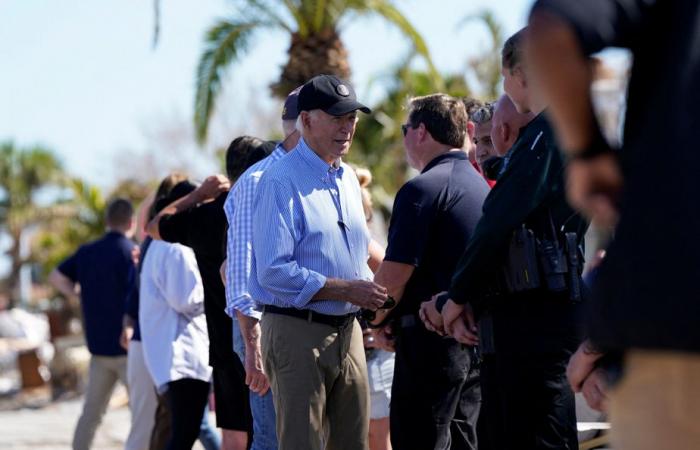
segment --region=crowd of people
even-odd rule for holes
[[[117,379],[129,386],[132,423],[126,449],[189,449],[198,438],[207,449],[472,449],[578,449],[574,391],[581,391],[592,408],[611,411],[615,449],[700,449],[700,428],[693,424],[699,373],[695,254],[698,186],[691,174],[698,157],[684,147],[697,130],[697,115],[678,111],[698,95],[690,84],[697,69],[698,6],[692,2],[539,0],[534,7],[529,26],[508,38],[501,51],[505,95],[488,103],[438,93],[409,99],[402,131],[407,161],[417,174],[402,186],[394,200],[385,249],[368,231],[372,216],[369,171],[345,163],[361,113],[371,112],[358,100],[351,84],[332,75],[317,75],[288,95],[281,117],[284,139],[276,144],[245,135],[234,140],[226,152],[226,175],[211,175],[199,187],[181,173],[168,175],[148,203],[147,238],[137,247],[130,238],[136,223],[130,202],[116,198],[106,209],[106,236],[81,248],[52,273],[51,282],[68,297],[80,294],[88,347],[92,355],[84,407],[75,432],[74,449],[88,449]],[[590,54],[610,45],[628,45],[635,56],[622,152],[608,146],[592,111]],[[618,229],[601,264],[584,283],[584,239],[590,219]],[[671,155],[660,159],[649,154],[664,142],[675,145]],[[220,441],[207,420],[211,391]],[[669,174],[650,187],[649,170]],[[666,243],[651,234],[661,229],[671,230]],[[638,98],[653,95],[653,111]],[[669,35],[649,32],[660,27]]]

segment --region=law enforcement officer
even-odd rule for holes
[[[557,448],[572,449],[577,447],[576,422],[573,394],[566,380],[565,369],[567,360],[578,344],[581,299],[578,245],[588,224],[567,205],[562,177],[563,163],[550,127],[543,113],[545,106],[528,87],[526,61],[522,59],[524,31],[519,31],[505,43],[502,54],[504,89],[520,113],[532,112],[538,114],[520,132],[519,138],[505,156],[498,182],[485,201],[482,217],[453,277],[449,293],[439,299],[445,302],[442,312],[446,332],[462,342],[472,343],[478,338],[472,309],[479,320],[478,339],[483,356],[482,373],[483,418],[490,446],[501,450]]]

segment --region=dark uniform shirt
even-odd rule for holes
[[[700,351],[700,282],[700,239],[697,234],[700,229],[700,152],[697,147],[700,140],[700,44],[700,3],[696,0],[541,0],[535,6],[557,15],[573,27],[584,51],[589,54],[609,46],[629,48],[634,60],[629,84],[623,145],[621,153],[622,167],[625,185],[621,200],[620,221],[595,284],[589,328],[592,340],[604,347],[618,349],[634,347]]]
[[[127,354],[119,343],[122,327],[122,320],[125,312],[127,296],[135,279],[135,268],[131,254],[134,244],[122,233],[110,231],[101,238],[91,243],[81,246],[77,252],[58,265],[58,271],[74,282],[80,284],[81,294],[81,305],[87,345],[91,354],[102,356],[119,356]]]
[[[482,176],[474,170],[464,153],[453,151],[434,158],[424,169],[421,174],[408,182],[400,189],[395,199],[388,236],[388,245],[385,260],[413,265],[417,267],[407,283],[402,299],[394,312],[396,316],[417,312],[422,301],[426,301],[433,294],[447,290],[454,269],[481,215],[481,208],[489,188]]]
[[[479,314],[485,310],[493,310],[502,306],[502,311],[515,317],[530,316],[529,322],[520,320],[525,328],[534,328],[536,323],[541,323],[541,331],[548,330],[556,334],[578,334],[572,328],[577,320],[566,293],[556,295],[544,289],[538,289],[518,295],[520,302],[504,302],[504,298],[512,299],[514,295],[504,295],[502,284],[502,269],[506,262],[509,243],[514,230],[522,224],[533,230],[537,238],[552,238],[552,229],[577,232],[580,243],[588,225],[568,205],[565,198],[562,157],[555,143],[551,128],[542,113],[520,130],[518,139],[504,158],[500,176],[484,202],[483,214],[454,274],[450,291],[451,299],[460,304],[468,302],[474,306]],[[532,342],[536,346],[546,342],[546,333],[540,335],[542,342]]]
[[[159,220],[160,235],[165,241],[179,243],[192,248],[195,254],[203,282],[204,292],[204,303],[210,343],[210,365],[214,366],[233,365],[242,370],[240,359],[233,353],[232,320],[225,312],[225,291],[219,270],[225,258],[225,238],[227,222],[223,208],[227,193],[222,193],[215,200],[173,215],[166,215]]]

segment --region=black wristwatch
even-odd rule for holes
[[[442,313],[444,306],[450,298],[449,292],[443,292],[445,293],[438,294],[436,298],[436,302],[435,304],[436,308],[439,313]]]

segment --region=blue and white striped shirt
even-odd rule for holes
[[[260,178],[267,168],[284,156],[286,152],[280,143],[270,155],[248,168],[237,180],[227,197],[224,208],[229,225],[227,237],[226,294],[226,313],[234,319],[236,310],[247,316],[260,319],[261,314],[249,292],[248,282],[252,269],[253,252],[252,251],[253,215],[255,192]]]
[[[252,297],[264,304],[310,310],[325,314],[340,315],[357,311],[357,306],[335,299],[310,301],[324,285],[327,278],[372,280],[372,274],[367,264],[369,235],[362,206],[360,186],[353,170],[342,162],[337,169],[325,162],[301,138],[296,148],[268,169],[261,178],[256,194],[253,222],[253,246],[255,270],[249,284]]]

